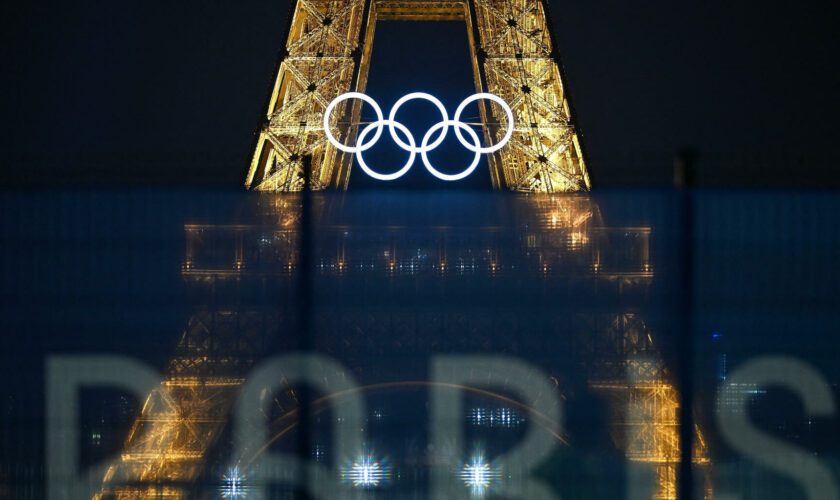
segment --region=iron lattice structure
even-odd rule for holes
[[[302,191],[304,157],[312,158],[313,189],[348,188],[353,157],[338,150],[326,140],[322,119],[327,105],[338,96],[349,91],[365,92],[376,24],[380,20],[423,21],[463,21],[467,25],[476,91],[494,93],[508,102],[514,111],[515,131],[511,142],[489,159],[493,188],[545,193],[589,191],[590,181],[579,136],[573,116],[544,0],[408,0],[298,0],[292,15],[287,39],[244,184],[248,189],[273,192]],[[343,102],[333,116],[334,134],[346,143],[355,139],[362,112],[359,101]],[[505,114],[494,104],[479,107],[484,137],[488,143],[495,143],[505,128]]]
[[[101,490],[94,496],[94,500],[119,499],[166,498],[177,499],[188,498],[191,486],[205,471],[208,455],[228,421],[228,414],[243,381],[242,377],[254,360],[254,355],[261,350],[268,331],[273,332],[277,325],[276,315],[257,310],[239,310],[224,308],[220,310],[202,309],[193,314],[178,343],[175,355],[168,364],[165,379],[146,399],[129,433],[122,453],[106,472]]]
[[[267,287],[243,277],[244,255],[243,227],[235,226],[226,227],[225,240],[217,243],[232,251],[218,272],[195,272],[196,248],[202,246],[208,236],[205,226],[185,225],[187,245],[182,270],[188,296],[195,304],[166,369],[163,381],[147,397],[126,439],[122,452],[108,468],[99,491],[93,496],[93,500],[182,499],[195,497],[194,484],[211,468],[208,459],[229,421],[229,413],[247,373],[257,360],[268,351],[271,340],[288,319],[282,317],[271,294],[264,292],[255,300],[245,300],[241,296],[255,296],[249,290],[255,286],[264,291]],[[282,227],[293,222],[280,220],[277,224]],[[286,242],[294,249],[296,242]],[[285,395],[294,400],[294,393]]]
[[[213,308],[199,303],[180,339],[163,383],[149,396],[118,460],[111,466],[95,499],[189,498],[195,495],[194,485],[207,472],[209,455],[222,433],[243,377],[277,331],[298,331],[272,299],[244,304],[240,298],[248,284],[293,283],[300,270],[300,201],[297,197],[275,196],[263,208],[269,221],[227,225],[186,224],[186,253],[182,270],[183,279],[197,291],[199,302],[213,296]],[[552,314],[524,315],[517,308],[508,311],[471,306],[450,316],[419,312],[413,307],[366,308],[348,306],[320,307],[313,330],[330,334],[317,337],[319,349],[329,355],[360,352],[373,360],[395,355],[417,356],[417,332],[434,324],[449,344],[437,346],[445,351],[474,348],[474,340],[464,336],[464,331],[490,332],[496,323],[514,331],[558,331],[566,343],[556,349],[570,354],[592,389],[610,400],[610,436],[628,460],[654,467],[656,483],[653,500],[676,500],[680,452],[678,412],[681,399],[650,328],[631,302],[614,310],[551,307]],[[328,203],[316,203],[317,219],[340,219],[322,224],[313,279],[322,284],[335,283],[356,273],[409,284],[422,276],[443,282],[449,277],[483,277],[489,285],[500,280],[510,285],[523,273],[550,283],[576,283],[584,293],[632,295],[647,289],[655,275],[650,260],[650,227],[604,227],[597,205],[584,197],[533,196],[512,204],[507,212],[518,221],[514,247],[499,242],[496,228],[437,228],[419,240],[402,228],[357,227],[342,220]],[[695,458],[707,481],[706,499],[711,497],[709,452],[700,428],[695,429]],[[510,339],[500,335],[495,345],[491,336],[481,342],[490,351],[509,349]],[[391,342],[371,345],[367,338],[333,334],[358,330]],[[291,387],[283,395],[285,410],[298,405]],[[417,255],[427,255],[431,258],[417,261]],[[355,244],[346,243],[350,233]]]

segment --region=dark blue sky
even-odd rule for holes
[[[286,25],[289,0],[236,2],[186,0],[174,3],[129,1],[17,3],[3,5],[2,82],[0,144],[3,182],[35,181],[49,173],[64,181],[86,181],[239,185]],[[728,179],[736,184],[835,184],[839,78],[836,67],[838,3],[825,0],[810,0],[794,5],[787,2],[673,1],[552,1],[552,16],[596,185],[667,182],[674,150],[690,144],[704,153],[703,167],[709,180]],[[416,53],[393,52],[404,45],[390,44],[376,50],[395,61],[448,59],[455,56],[446,51],[464,40],[410,43]],[[452,67],[427,72],[430,88],[457,76]],[[373,66],[371,89],[389,77],[387,68]],[[406,74],[403,66],[395,67],[394,81]],[[447,88],[455,97],[470,89]],[[450,37],[459,30],[440,29]]]

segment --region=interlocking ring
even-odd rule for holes
[[[362,93],[354,92],[350,92],[339,96],[330,103],[325,111],[323,124],[325,133],[330,143],[340,150],[349,153],[356,153],[364,151],[373,147],[381,136],[382,132],[384,117],[382,112],[376,101]],[[351,99],[358,99],[367,103],[373,107],[378,119],[377,124],[377,132],[368,144],[363,144],[360,146],[352,147],[341,144],[333,135],[330,129],[329,120],[332,113],[336,106],[342,102]]]
[[[356,92],[341,94],[329,104],[324,115],[324,128],[327,139],[339,150],[354,154],[362,170],[373,178],[384,181],[391,181],[400,178],[410,170],[419,154],[425,167],[433,176],[445,181],[457,181],[469,176],[477,167],[482,154],[492,153],[499,150],[509,142],[515,129],[513,113],[509,105],[501,98],[493,94],[479,93],[465,99],[458,107],[454,117],[450,119],[445,107],[437,98],[427,93],[419,92],[410,93],[395,102],[386,120],[377,102],[365,94]],[[461,121],[461,116],[468,105],[479,100],[489,100],[501,106],[507,116],[507,128],[501,141],[493,146],[482,147],[480,137],[468,124]],[[350,146],[340,143],[335,137],[330,129],[331,116],[337,105],[349,99],[358,99],[370,105],[377,115],[377,120],[365,126],[359,134],[356,146]],[[475,153],[475,157],[467,169],[457,174],[446,174],[433,167],[427,155],[443,143],[449,131],[449,127],[453,127],[460,143],[468,150]],[[378,141],[385,126],[387,126],[392,139],[402,149],[411,155],[405,165],[396,172],[389,174],[384,174],[374,171],[364,160],[363,153],[373,147]],[[440,112],[442,121],[431,127],[424,136],[419,147],[411,131],[395,118],[401,106],[413,100],[424,100],[433,104]],[[462,130],[466,130],[471,143],[464,137]],[[407,142],[399,135],[397,131],[404,135]],[[432,137],[439,131],[438,136],[432,141]],[[374,137],[368,139],[372,132]]]
[[[470,175],[478,165],[481,158],[480,147],[481,143],[479,138],[475,131],[465,123],[454,120],[446,120],[431,127],[424,137],[421,148],[421,156],[425,167],[431,174],[440,179],[446,181],[455,181],[460,180]],[[451,175],[443,173],[434,168],[428,158],[428,152],[432,149],[428,143],[430,138],[438,128],[444,129],[444,134],[450,125],[454,127],[457,132],[462,128],[466,130],[474,141],[475,146],[468,146],[469,150],[476,152],[472,163],[466,170],[458,174]]]
[[[494,94],[486,93],[478,93],[464,100],[457,109],[453,121],[460,122],[461,115],[467,106],[475,101],[486,99],[495,102],[501,106],[507,115],[508,125],[505,135],[501,141],[494,146],[483,148],[479,147],[478,152],[484,154],[495,152],[504,147],[511,138],[514,131],[514,120],[512,111],[508,104],[502,99]],[[462,136],[459,127],[455,129],[457,138],[462,145],[469,150],[474,151]]]
[[[376,129],[380,135],[382,130],[382,125],[388,125],[391,131],[395,127],[405,134],[408,138],[410,144],[409,149],[410,154],[409,159],[403,167],[398,171],[392,174],[381,174],[369,168],[363,157],[363,149],[358,150],[355,154],[360,167],[370,176],[376,179],[384,181],[391,181],[400,178],[408,172],[413,165],[416,157],[415,144],[414,138],[408,129],[403,124],[390,120],[381,120],[378,125],[375,123],[370,124],[363,129],[358,138],[359,142],[364,144],[364,140],[371,130]],[[372,138],[371,143],[375,142]]]

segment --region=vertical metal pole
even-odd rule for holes
[[[694,414],[694,340],[693,336],[694,238],[694,216],[692,198],[696,153],[688,148],[678,152],[674,165],[674,182],[677,193],[678,210],[681,215],[679,251],[679,256],[681,260],[680,283],[682,290],[678,311],[680,324],[677,344],[678,350],[678,382],[681,401],[679,415],[680,462],[677,475],[678,483],[678,499],[685,500],[692,499],[694,494],[693,467],[694,431],[695,427]]]
[[[299,267],[300,325],[301,342],[300,351],[305,354],[309,354],[314,348],[314,342],[311,321],[313,295],[312,276],[312,206],[311,198],[312,184],[312,156],[306,155],[303,159],[304,188],[302,192],[302,197],[300,227],[300,263]],[[312,449],[311,408],[312,392],[309,387],[299,387],[298,393],[300,398],[300,420],[299,427],[301,434],[299,446],[300,461],[304,464],[308,460]],[[310,482],[316,479],[309,476],[309,467],[302,467],[301,472],[305,491],[310,491]]]

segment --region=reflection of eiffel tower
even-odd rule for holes
[[[264,198],[259,217],[231,225],[186,225],[187,249],[182,273],[189,287],[199,291],[199,297],[212,297],[214,307],[201,306],[189,323],[164,382],[148,399],[118,462],[109,470],[100,498],[186,498],[203,472],[211,449],[221,435],[238,386],[268,337],[276,331],[296,331],[293,320],[276,302],[254,299],[253,286],[288,287],[299,270],[298,198]],[[487,288],[498,282],[503,290],[527,275],[530,289],[539,289],[538,282],[555,289],[533,293],[556,301],[556,294],[586,293],[607,303],[616,294],[643,294],[654,275],[649,253],[650,228],[609,228],[602,225],[597,205],[583,197],[507,199],[505,209],[510,235],[501,236],[497,227],[449,227],[432,222],[417,232],[405,227],[352,225],[353,214],[346,201],[316,198],[317,247],[313,280],[322,284],[336,283],[335,297],[347,296],[338,283],[360,277],[412,288],[422,279],[453,288],[466,280],[479,280]],[[416,312],[413,308],[357,306],[327,299],[331,306],[319,307],[313,333],[318,350],[333,356],[352,355],[366,363],[389,356],[426,356],[418,351],[417,335],[424,327],[436,333],[436,349],[462,351],[477,347],[462,331],[481,332],[483,350],[527,356],[510,337],[548,328],[569,338],[550,345],[559,356],[565,353],[585,376],[589,387],[611,400],[611,437],[628,460],[654,466],[657,482],[656,499],[676,499],[676,472],[680,455],[677,414],[680,400],[651,331],[634,305],[612,310],[552,306],[536,317],[523,317],[520,310],[500,311],[488,319],[480,300],[466,312]],[[708,452],[698,430],[695,456],[698,463],[708,467]],[[509,336],[494,339],[494,323],[503,323]],[[371,346],[365,336],[387,338],[390,342]],[[360,339],[335,332],[366,332]],[[290,390],[285,405],[295,404]],[[574,293],[562,290],[574,285]],[[353,295],[369,293],[353,289]]]
[[[264,350],[262,343],[274,333],[278,323],[276,312],[270,308],[243,310],[225,308],[216,310],[206,309],[194,313],[181,337],[174,357],[168,365],[165,380],[144,402],[140,415],[133,425],[119,460],[108,469],[104,479],[104,488],[94,499],[186,498],[190,487],[204,471],[207,455],[226,424],[229,412],[248,367],[252,366],[254,355]]]
[[[129,434],[122,455],[107,470],[101,490],[94,499],[189,498],[195,481],[205,472],[208,455],[223,431],[243,378],[259,356],[270,350],[267,343],[290,318],[280,316],[275,293],[267,292],[261,279],[247,280],[244,266],[243,237],[246,227],[225,226],[224,241],[212,240],[233,252],[211,271],[207,269],[195,270],[194,251],[204,243],[205,227],[186,225],[187,246],[182,271],[189,293],[196,307],[177,345],[175,354],[167,367],[164,381],[146,400]],[[287,259],[296,260],[296,241],[287,241],[282,247],[291,250]],[[295,219],[280,220],[271,228],[294,227]],[[298,205],[285,214],[299,214]],[[281,289],[285,282],[278,280],[275,284]],[[258,298],[249,301],[245,296]]]
[[[313,158],[313,188],[320,189],[331,187],[347,189],[352,158],[331,146],[325,139],[322,122],[325,108],[338,95],[350,91],[365,92],[375,28],[377,20],[425,21],[445,20],[464,21],[469,35],[476,91],[493,93],[505,99],[513,107],[516,129],[512,142],[489,160],[494,188],[538,192],[588,191],[590,183],[564,82],[544,0],[345,0],[298,0],[294,9],[284,53],[280,63],[245,183],[248,188],[263,191],[300,191],[303,186],[303,158]],[[348,107],[345,102],[335,114],[336,136],[351,139],[356,135],[361,106]],[[494,106],[480,109],[486,141],[495,144],[504,115]]]

